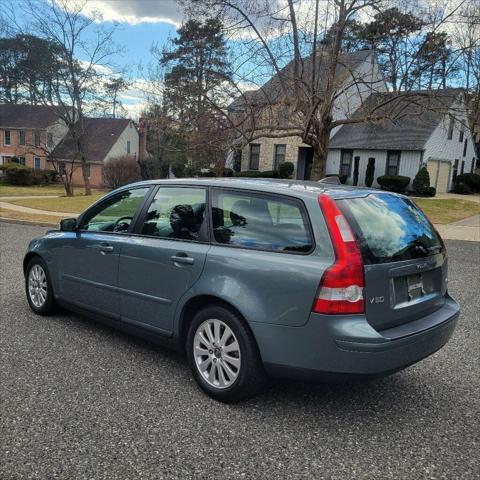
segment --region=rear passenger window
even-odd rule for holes
[[[141,233],[145,235],[154,236],[168,239],[189,240],[198,240],[201,227],[205,218],[206,190],[202,188],[160,187],[149,208],[146,217]]]
[[[302,205],[298,202],[291,200],[255,194],[214,190],[212,201],[213,229],[215,241],[222,244],[265,250],[291,252],[309,252],[313,245],[313,240]]]

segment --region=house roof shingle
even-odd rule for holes
[[[130,123],[130,119],[94,118],[85,118],[83,131],[82,135],[84,152],[88,162],[102,162],[105,158],[110,150],[121,134]],[[67,134],[64,138],[53,151],[53,157],[57,159],[73,159],[75,155],[76,149],[74,140],[71,134]]]
[[[366,122],[343,125],[330,141],[329,148],[388,150],[422,150],[425,144],[442,119],[451,109],[454,103],[463,91],[462,89],[442,89],[444,90],[416,91],[410,92],[405,96],[397,98],[397,94],[393,92],[372,94],[366,101],[364,106],[359,108],[352,116],[353,119],[362,117],[374,107],[379,107],[376,112],[379,117],[386,118],[378,123]]]
[[[44,129],[56,122],[59,116],[51,107],[41,105],[7,104],[0,104],[0,127],[6,128]]]
[[[245,92],[230,104],[229,109],[233,111],[243,108],[245,103],[254,106],[263,106],[276,103],[284,94],[282,85],[289,85],[287,93],[294,94],[293,89],[293,81],[294,61],[292,60],[283,68],[260,88],[256,90],[251,90]],[[356,66],[365,61],[372,54],[372,50],[361,50],[354,52],[346,52],[340,54],[336,70],[336,78],[338,82],[341,79],[347,74],[354,71]],[[316,77],[318,80],[318,89],[321,91],[326,82],[327,76],[328,62],[322,60],[324,56],[321,51],[317,54],[316,61]],[[301,78],[308,82],[311,79],[313,66],[311,57],[303,58],[300,66]]]

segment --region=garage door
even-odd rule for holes
[[[429,160],[427,164],[427,169],[429,173],[430,179],[430,184],[435,187],[438,193],[444,193],[448,191],[448,187],[450,172],[450,162],[448,162],[437,160]]]

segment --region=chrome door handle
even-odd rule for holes
[[[173,255],[171,258],[175,264],[176,263],[187,264],[192,265],[194,262],[194,258],[186,256],[178,255]]]
[[[109,253],[114,251],[114,247],[108,244],[101,244],[99,247],[100,252],[103,253]]]

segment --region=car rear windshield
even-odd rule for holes
[[[441,252],[443,248],[442,241],[426,216],[414,203],[407,198],[385,193],[378,193],[362,197],[337,200],[338,205],[348,220],[359,242],[365,262],[370,264],[392,262],[424,257]]]

